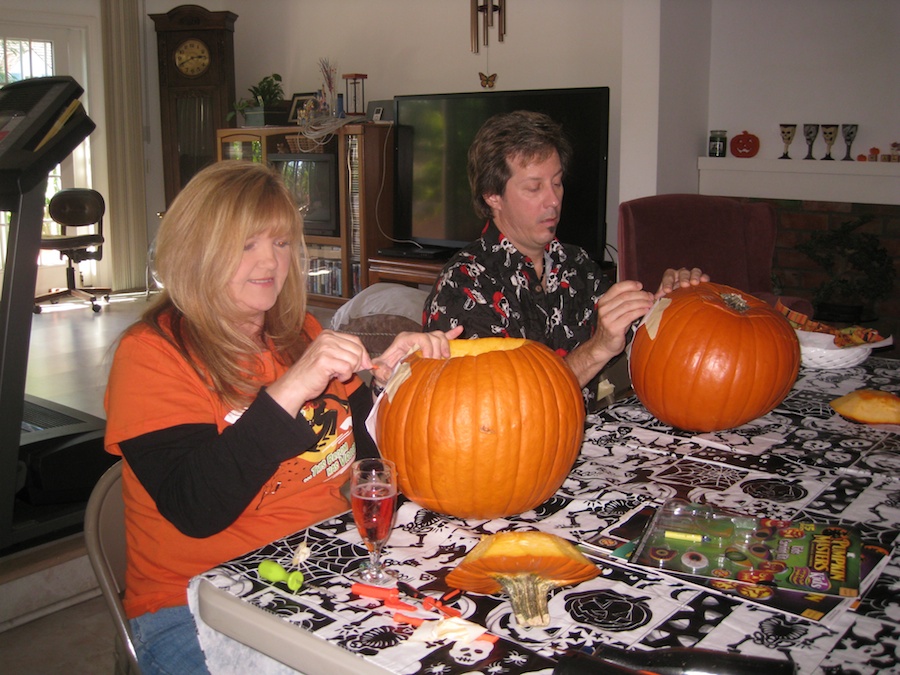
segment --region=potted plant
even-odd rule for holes
[[[277,72],[262,78],[256,85],[249,87],[250,97],[238,100],[234,104],[234,109],[228,116],[229,121],[237,114],[241,114],[247,126],[286,125],[288,112],[285,102],[281,76]]]
[[[828,279],[815,289],[813,298],[817,320],[851,323],[875,320],[875,307],[878,301],[888,296],[892,290],[896,274],[892,258],[875,234],[857,231],[860,227],[871,220],[871,215],[854,220],[845,222],[833,230],[816,232],[805,242],[798,244],[796,248],[817,263],[828,274]]]

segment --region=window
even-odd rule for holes
[[[78,32],[55,27],[25,24],[5,25],[0,20],[0,85],[35,77],[43,77],[68,72],[67,59],[77,60],[84,51],[84,37]],[[75,164],[86,165],[87,150],[76,150],[75,158],[69,158],[49,172],[46,201],[65,186],[75,184],[75,174],[90,176],[84,167],[78,168]],[[0,271],[6,262],[9,219],[10,213],[0,211]],[[48,267],[65,265],[65,261],[55,251],[41,251],[38,265]],[[45,214],[42,234],[47,235],[61,234],[63,229]],[[95,269],[84,269],[91,276]]]
[[[0,48],[2,48],[2,63],[0,63],[0,83],[5,84],[34,77],[41,77],[54,74],[53,59],[53,44],[48,41],[41,41],[0,37]]]

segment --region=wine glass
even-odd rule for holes
[[[812,151],[815,140],[818,135],[819,128],[819,124],[804,124],[803,126],[804,136],[806,140],[808,148],[807,156],[804,159],[810,160],[815,159]]]
[[[836,140],[838,128],[839,125],[835,124],[823,124],[821,128],[822,130],[823,138],[826,144],[826,155],[821,159],[826,160],[834,160],[831,154],[831,150]]]
[[[846,154],[842,161],[854,161],[851,155],[851,146],[855,139],[858,129],[858,124],[842,124],[841,129],[843,138],[846,144]]]
[[[780,127],[781,136],[784,144],[784,151],[780,159],[791,159],[789,155],[789,148],[794,138],[797,126],[796,124],[781,124]]]
[[[357,570],[357,576],[366,583],[376,585],[386,584],[396,576],[396,572],[386,569],[380,560],[381,552],[390,535],[393,526],[397,499],[397,483],[396,468],[393,462],[379,458],[368,458],[356,461],[352,466],[350,495],[353,516],[361,537],[369,552],[369,560],[362,563]]]

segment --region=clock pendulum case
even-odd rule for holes
[[[181,5],[164,14],[151,14],[157,34],[162,142],[165,194],[167,207],[194,174],[217,159],[216,130],[229,126],[226,118],[235,98],[233,31],[237,14],[226,11],[211,12],[197,5]]]

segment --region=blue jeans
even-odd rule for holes
[[[205,658],[198,640],[196,626],[192,615],[187,605],[162,609],[153,613],[148,613],[130,620],[132,633],[139,664],[143,675],[208,675]]]

